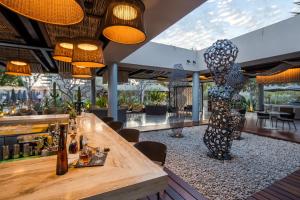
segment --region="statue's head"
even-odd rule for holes
[[[205,61],[209,70],[212,75],[213,78],[217,85],[225,84],[226,82],[225,78],[224,78],[226,74],[228,74],[230,70],[234,63],[238,53],[238,49],[230,40],[224,39],[226,40],[219,40],[212,45],[212,46],[208,48],[204,54]]]

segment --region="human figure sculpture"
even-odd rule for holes
[[[235,65],[234,63],[238,53],[238,48],[229,40],[219,40],[206,50],[204,55],[205,61],[214,81],[217,85],[211,88],[208,92],[210,100],[212,103],[212,112],[207,129],[204,135],[203,140],[209,151],[209,156],[220,160],[226,160],[231,159],[230,151],[233,139],[233,132],[237,127],[234,122],[235,115],[232,115],[231,110],[231,100],[234,94],[240,91],[244,82],[244,78],[239,65]]]

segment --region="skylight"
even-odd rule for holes
[[[293,12],[298,12],[300,9],[300,5],[293,4],[295,0],[209,0],[203,4],[192,12],[152,40],[154,42],[190,49],[195,49],[200,50],[209,46],[218,39],[230,39],[281,21],[294,16]]]

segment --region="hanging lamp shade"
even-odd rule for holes
[[[12,60],[8,61],[7,65],[6,66],[6,70],[5,74],[17,76],[31,76],[31,71],[30,66],[27,62],[22,60],[16,59],[17,60]]]
[[[90,68],[77,66],[73,66],[72,70],[72,74],[73,78],[80,78],[85,79],[92,78],[92,73]]]
[[[107,9],[104,24],[103,35],[110,40],[118,43],[125,44],[137,44],[146,41],[146,36],[145,32],[143,15],[145,10],[145,6],[141,0],[112,0]]]
[[[84,17],[84,13],[81,0],[0,0],[0,4],[13,11],[28,18],[46,23],[60,25],[70,25],[78,23],[82,21]]]
[[[67,38],[61,38],[56,40],[59,41],[56,43],[53,56],[54,59],[59,61],[68,62],[72,62],[73,48],[73,41],[71,39]]]
[[[78,66],[96,68],[100,68],[105,66],[104,61],[104,57],[101,42],[97,40],[85,39],[78,39],[74,45],[72,61],[72,64]]]

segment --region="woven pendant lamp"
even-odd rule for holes
[[[72,40],[69,38],[61,38],[57,39],[58,42],[56,43],[53,56],[53,59],[60,61],[67,62],[72,62],[73,48],[73,40]]]
[[[28,18],[46,23],[60,25],[69,25],[76,24],[82,21],[84,17],[84,12],[81,0],[0,0],[0,4],[13,11]]]
[[[7,65],[6,66],[6,70],[5,74],[17,76],[31,76],[31,71],[30,66],[26,61],[18,59],[14,59],[16,60],[12,60],[8,61]]]
[[[92,78],[92,73],[90,68],[77,66],[73,66],[72,71],[72,76],[73,78],[86,79]]]
[[[137,44],[146,41],[146,36],[145,32],[143,15],[145,10],[145,6],[141,0],[112,0],[107,9],[104,25],[103,34],[107,38],[112,41],[123,44]]]
[[[104,57],[101,42],[97,40],[87,39],[78,39],[74,45],[72,61],[72,64],[78,66],[96,68],[100,68],[105,66],[104,61]]]

